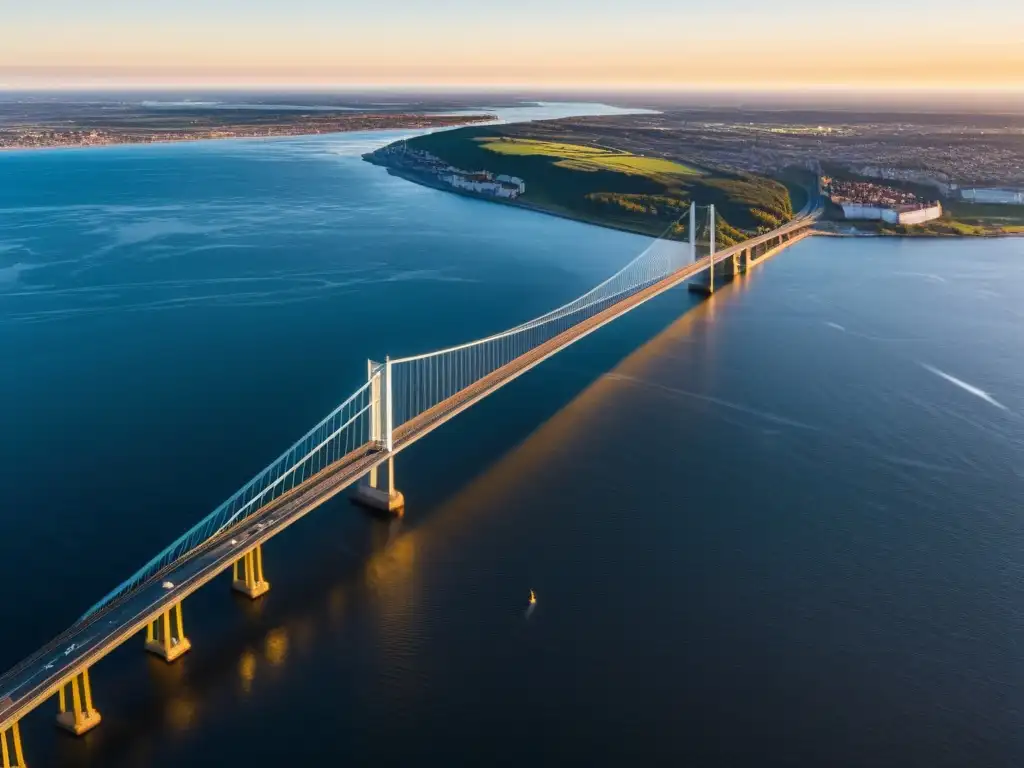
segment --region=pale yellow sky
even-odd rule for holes
[[[701,88],[719,85],[817,85],[1024,88],[1024,1],[978,0],[968,6],[947,0],[868,1],[829,8],[790,0],[777,0],[770,5],[747,0],[722,0],[704,9],[687,8],[677,0],[632,0],[614,5],[580,0],[523,0],[504,6],[459,0],[394,0],[380,7],[325,0],[219,0],[214,11],[198,0],[167,2],[109,0],[40,0],[7,10],[0,32],[0,84],[59,85],[115,83],[160,84],[298,84],[616,86]]]

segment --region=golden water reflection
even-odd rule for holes
[[[585,442],[598,439],[603,414],[629,408],[634,392],[633,380],[642,380],[649,377],[652,366],[674,357],[674,350],[682,343],[702,344],[702,355],[714,346],[711,329],[720,311],[740,299],[735,284],[722,288],[687,311],[665,329],[626,357],[610,371],[601,376],[525,439],[441,506],[437,513],[410,533],[412,539],[452,537],[464,526],[467,517],[485,512],[508,497],[561,455],[569,455]],[[708,376],[715,366],[705,364],[696,374]],[[742,286],[743,277],[733,282]]]
[[[377,611],[381,638],[405,636],[418,620],[422,600],[417,575],[417,552],[425,541],[449,536],[464,525],[468,516],[486,513],[501,496],[507,496],[559,453],[571,452],[582,440],[592,440],[601,412],[628,406],[632,378],[642,378],[680,342],[708,343],[710,325],[715,321],[718,309],[739,297],[734,287],[721,290],[688,311],[587,388],[542,425],[414,528],[404,528],[402,520],[392,519],[363,569],[367,587],[373,592],[372,607]],[[351,573],[346,573],[323,593],[324,603],[300,615],[290,617],[240,652],[235,667],[242,696],[251,696],[264,668],[283,669],[296,657],[296,650],[309,651],[318,633],[338,626],[344,617],[348,591],[353,585]],[[164,716],[173,731],[180,733],[195,727],[202,717],[202,706],[183,679],[183,666],[160,664],[157,678],[167,693]],[[260,601],[240,601],[249,618],[259,618],[264,609]]]
[[[288,631],[285,627],[278,627],[267,634],[264,645],[264,656],[269,663],[274,666],[280,666],[287,660],[289,642]]]

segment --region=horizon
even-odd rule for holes
[[[447,0],[427,8],[413,0],[392,0],[385,10],[329,0],[291,0],[286,7],[271,0],[252,0],[241,9],[207,7],[201,0],[183,0],[172,6],[141,0],[126,9],[118,0],[94,0],[85,8],[75,0],[44,0],[10,9],[0,30],[0,87],[22,89],[156,87],[281,87],[314,88],[363,87],[544,88],[662,90],[684,86],[700,90],[763,88],[790,90],[808,88],[987,90],[1024,90],[1024,54],[1017,31],[1024,28],[1024,4],[982,0],[968,7],[950,0],[909,0],[897,5],[884,0],[864,0],[854,8],[816,8],[813,14],[796,0],[779,0],[769,8],[750,0],[723,0],[714,6],[685,8],[672,0],[640,0],[596,12],[586,0],[520,0],[513,9],[482,6],[467,0]],[[53,17],[71,22],[54,26]]]
[[[130,92],[186,90],[200,92],[212,92],[228,90],[285,93],[353,92],[480,93],[504,93],[529,92],[540,94],[575,92],[612,95],[619,94],[735,94],[739,95],[784,94],[827,94],[840,93],[864,95],[883,94],[927,94],[972,96],[978,93],[1024,95],[1024,84],[962,86],[901,83],[731,83],[700,85],[681,85],[644,83],[609,85],[583,82],[547,83],[501,83],[473,82],[442,84],[427,82],[403,81],[391,83],[297,81],[191,81],[187,80],[151,81],[106,79],[100,80],[28,81],[0,80],[0,90],[11,92]]]
[[[99,97],[170,98],[202,104],[204,98],[229,103],[231,96],[329,98],[335,103],[350,101],[353,105],[368,97],[465,99],[463,109],[488,110],[488,98],[498,103],[597,102],[630,108],[673,109],[737,109],[777,111],[814,110],[843,112],[864,111],[878,114],[923,113],[1024,116],[1024,87],[953,88],[894,86],[749,86],[688,88],[655,87],[615,88],[592,85],[517,85],[357,84],[241,83],[170,83],[90,84],[14,87],[0,80],[0,101],[48,100],[64,96],[74,100],[90,94]]]

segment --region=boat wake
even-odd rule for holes
[[[938,369],[930,365],[922,363],[922,367],[943,379],[971,394],[1000,409],[1005,411],[1009,410],[1006,406],[994,399],[990,394],[979,388]]]

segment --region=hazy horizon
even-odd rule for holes
[[[966,5],[948,0],[864,0],[856,6],[808,6],[795,0],[778,0],[769,7],[750,0],[724,0],[712,5],[686,7],[673,0],[640,0],[597,9],[587,0],[520,0],[513,6],[500,7],[463,0],[442,0],[429,6],[412,0],[393,0],[386,7],[333,0],[254,0],[210,5],[198,0],[181,0],[173,5],[141,0],[129,6],[115,0],[44,0],[7,9],[0,33],[0,88],[133,87],[433,87],[665,89],[685,85],[693,89],[843,87],[863,88],[1024,89],[1024,51],[1018,36],[1024,25],[1024,4],[985,0]]]
[[[137,100],[143,106],[146,101],[185,102],[227,106],[235,102],[275,104],[280,103],[307,105],[321,109],[327,106],[372,107],[375,98],[392,107],[407,104],[423,107],[433,101],[437,107],[483,110],[505,104],[532,102],[597,102],[635,108],[671,109],[826,110],[878,113],[944,113],[1024,116],[1024,89],[904,89],[886,88],[864,89],[835,87],[788,89],[754,88],[663,89],[565,88],[534,86],[357,86],[345,85],[312,87],[308,86],[232,85],[142,84],[105,86],[10,88],[0,82],[0,102],[56,102]]]

